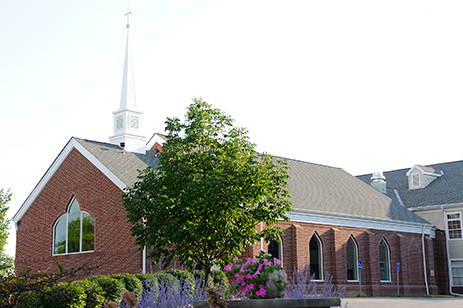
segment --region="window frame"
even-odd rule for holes
[[[313,281],[324,281],[323,268],[323,247],[322,242],[320,238],[316,232],[315,232],[309,241],[309,268],[313,267],[312,266],[312,261],[310,257],[311,253],[310,248],[310,242],[315,238],[317,244],[318,250],[318,254],[319,264],[318,269],[320,273],[320,278],[318,279],[314,278]],[[312,276],[312,273],[310,273],[310,276]]]
[[[448,234],[448,240],[459,240],[463,239],[462,219],[462,217],[461,212],[450,212],[446,213],[446,222]],[[454,221],[459,221],[459,229],[450,229],[450,227],[449,223]],[[459,230],[460,232],[460,237],[451,237],[451,232],[454,232]],[[456,218],[449,218],[450,215],[457,215],[460,217]]]
[[[383,282],[391,282],[392,280],[391,271],[391,267],[390,263],[391,263],[390,253],[390,249],[388,244],[386,240],[383,238],[378,248],[379,250],[379,263],[380,277],[380,281]],[[381,264],[384,264],[388,278],[387,280],[383,280],[381,277]],[[381,260],[381,253],[380,248],[381,250],[381,245],[384,245],[386,254],[386,260],[384,261]]]
[[[279,242],[275,241],[273,242],[277,243],[278,247],[279,256],[275,256],[272,254],[273,257],[275,257],[280,260],[282,267],[283,265],[283,251],[282,240],[280,236],[278,236],[279,240]],[[270,253],[269,248],[270,243],[268,243],[267,247],[268,253]]]
[[[355,254],[354,257],[353,267],[355,271],[355,275],[356,279],[352,279],[352,280],[349,279],[349,275],[347,275],[347,281],[350,282],[357,282],[359,281],[358,264],[358,245],[354,237],[351,235],[349,238],[349,239],[346,244],[346,262],[347,270],[349,270],[349,265],[348,256],[347,245],[351,242],[353,243],[354,253]]]
[[[462,287],[463,285],[463,259],[454,259],[450,261],[451,266],[450,267],[451,272],[450,274],[451,282],[451,286],[454,287]],[[453,269],[456,268],[460,268],[461,274],[460,278],[462,282],[460,283],[462,284],[455,284],[454,280],[455,278]],[[453,263],[455,262],[461,262],[462,264],[458,266],[454,266]]]
[[[415,172],[411,174],[411,183],[413,188],[415,187],[419,187],[423,186],[421,184],[421,173],[419,172]],[[414,179],[417,175],[418,180],[418,184],[416,186],[414,180]]]
[[[91,217],[94,223],[94,220],[91,214],[85,211],[80,210],[80,205],[76,198],[72,198],[68,206],[66,213],[60,216],[55,222],[52,229],[53,234],[52,239],[52,255],[55,256],[70,255],[74,254],[89,253],[94,252],[95,247],[93,244],[93,249],[86,251],[82,251],[82,247],[83,245],[82,241],[83,233],[83,218],[84,213]],[[71,208],[74,203],[75,200],[79,206],[80,216],[79,215],[80,223],[79,246],[79,252],[68,252],[69,236],[69,217]],[[65,219],[65,227],[66,225],[65,232],[66,233],[65,240],[65,253],[55,253],[55,240],[56,226],[60,223],[62,219]],[[93,230],[93,238],[95,234],[95,227]]]

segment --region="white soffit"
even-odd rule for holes
[[[122,190],[128,186],[124,183],[113,173],[106,167],[94,156],[78,142],[75,138],[71,138],[41,179],[30,194],[17,212],[12,219],[16,226],[18,223],[41,192],[58,169],[73,149],[77,150],[96,167],[109,179],[118,187]]]

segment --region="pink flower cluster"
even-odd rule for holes
[[[281,266],[281,261],[268,255],[263,252],[254,259],[248,258],[245,260],[239,260],[235,257],[235,262],[230,263],[223,268],[227,276],[232,278],[232,290],[237,291],[245,298],[251,298],[278,297],[282,297],[284,296],[282,292],[283,288],[286,284],[285,280],[277,274],[275,282],[275,286],[272,286],[272,280],[275,279],[275,273],[284,272],[283,268]],[[272,290],[270,295],[269,290]]]

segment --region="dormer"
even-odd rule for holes
[[[442,171],[439,173],[435,173],[435,168],[418,165],[414,165],[406,174],[408,178],[409,190],[418,189],[424,188],[437,178],[443,176]]]

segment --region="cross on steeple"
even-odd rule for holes
[[[127,22],[126,27],[129,28],[130,27],[129,20],[129,14],[133,13],[130,11],[129,12],[129,8],[127,8],[127,13],[124,15],[127,16]]]

